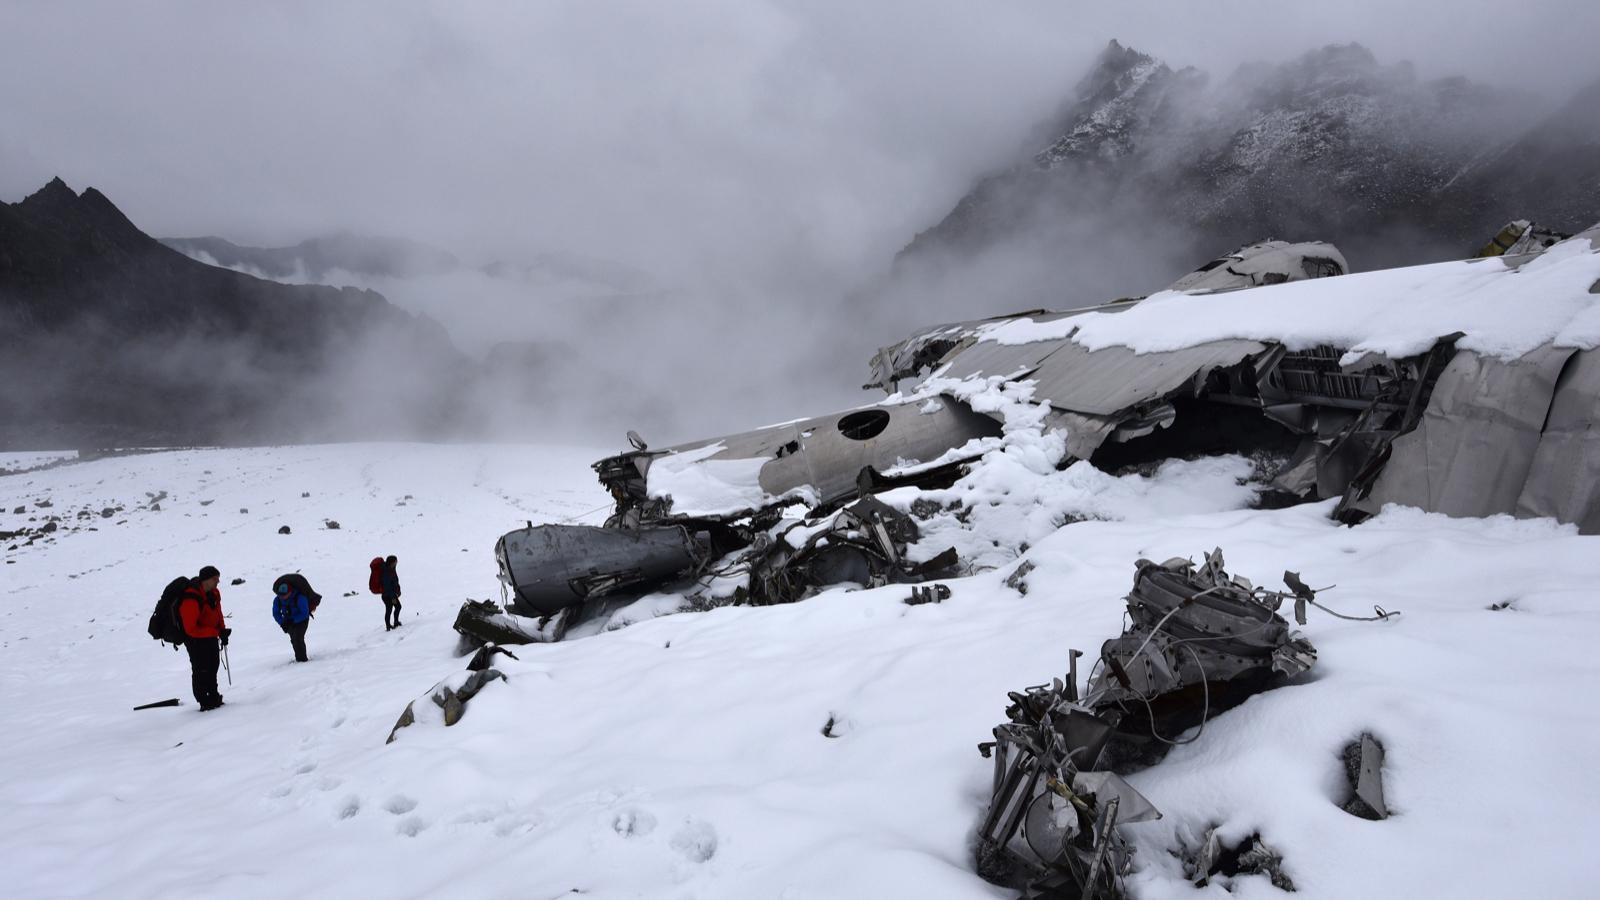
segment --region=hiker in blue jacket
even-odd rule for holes
[[[305,636],[313,612],[320,598],[298,574],[281,576],[274,585],[273,617],[285,633],[289,635],[296,660],[300,662],[308,661]]]

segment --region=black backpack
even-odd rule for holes
[[[313,590],[307,579],[299,573],[291,573],[280,576],[274,583],[273,588],[275,596],[278,592],[278,586],[282,584],[289,584],[291,594],[298,593],[306,596],[310,611],[314,612],[320,603],[322,596]]]
[[[175,649],[184,642],[185,634],[179,610],[183,594],[190,583],[189,577],[180,577],[169,583],[163,591],[150,618],[147,630],[153,639],[173,644]]]

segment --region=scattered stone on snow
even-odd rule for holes
[[[291,529],[289,525],[284,525],[279,528],[277,533],[281,535],[287,535],[291,534]]]
[[[44,499],[36,502],[35,507],[41,509],[53,508],[53,503],[48,499]]]
[[[246,581],[242,578],[237,578],[237,577],[231,580],[231,585],[236,586],[244,584]]]
[[[45,523],[39,530],[42,533],[53,533],[58,529],[58,525],[56,521],[52,520]]]
[[[340,523],[334,520],[329,519],[324,521],[324,527],[328,530],[339,530],[341,527]]]
[[[116,514],[117,510],[111,507],[102,508],[99,513],[100,517],[107,519],[112,517]]]
[[[26,506],[18,506],[13,509],[12,513],[16,515],[26,514]]]
[[[215,502],[214,500],[202,500],[198,503],[203,507],[208,506]]]

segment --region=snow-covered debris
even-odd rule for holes
[[[1193,888],[1183,855],[1214,833],[1220,848],[1242,849],[1252,835],[1276,852],[1299,897],[1586,896],[1600,862],[1570,850],[1598,837],[1591,812],[1600,776],[1578,752],[1600,735],[1600,713],[1549,687],[1600,681],[1600,618],[1590,598],[1600,574],[1599,539],[1546,519],[1452,518],[1393,506],[1352,529],[1329,519],[1332,501],[1268,511],[1226,505],[1174,514],[1157,493],[1128,492],[1115,519],[1073,521],[1030,544],[1025,597],[1004,583],[1018,563],[957,581],[943,603],[905,606],[909,587],[824,591],[803,603],[650,618],[581,641],[518,647],[453,727],[420,722],[385,744],[398,712],[435,682],[464,675],[449,626],[461,598],[495,589],[491,544],[509,523],[567,520],[605,500],[585,468],[598,452],[557,448],[371,445],[184,452],[105,460],[0,480],[0,509],[51,496],[62,510],[105,502],[105,486],[172,495],[148,527],[68,533],[7,555],[0,678],[39,689],[8,707],[8,765],[0,775],[0,839],[9,849],[11,894],[131,900],[213,895],[222,883],[237,896],[540,896],[853,897],[995,898],[997,891],[974,872],[973,839],[992,788],[993,765],[973,750],[1003,718],[1007,692],[1065,674],[1070,647],[1092,649],[1122,634],[1130,563],[1224,546],[1232,573],[1302,572],[1346,613],[1379,605],[1405,614],[1379,626],[1312,614],[1301,630],[1319,651],[1313,679],[1262,693],[1208,721],[1202,735],[1125,781],[1163,815],[1127,828],[1134,866],[1123,881],[1139,900],[1209,896],[1228,880],[1239,895],[1278,896],[1267,874],[1214,874],[1209,892]],[[148,639],[144,625],[162,584],[207,562],[248,581],[222,598],[235,632],[226,707],[203,715],[187,702],[187,660]],[[299,568],[327,595],[307,636],[312,662],[297,666],[269,615],[271,578]],[[1364,732],[1383,743],[1386,821],[1365,821],[1339,809],[1349,790],[1341,753]],[[376,533],[405,568],[405,627],[385,633],[380,603],[364,590]],[[313,520],[337,496],[345,529],[270,536],[278,519]],[[1462,791],[1510,760],[1532,773],[1512,790]],[[405,518],[359,486],[368,480],[418,495]],[[294,861],[261,876],[264,847],[295,846]],[[205,856],[175,868],[172,846],[208,846]],[[131,707],[177,695],[184,706],[134,712]],[[192,498],[202,480],[218,504],[202,509]],[[1170,501],[1182,480],[1156,477]]]

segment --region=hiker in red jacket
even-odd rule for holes
[[[223,699],[218,690],[217,675],[220,663],[220,648],[227,645],[232,630],[225,625],[218,586],[220,571],[213,566],[206,565],[184,591],[179,607],[184,633],[184,644],[191,662],[193,692],[202,712],[223,706]]]

